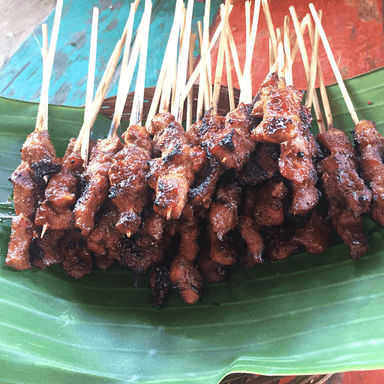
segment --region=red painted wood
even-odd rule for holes
[[[323,13],[323,27],[328,37],[331,48],[344,78],[349,78],[374,69],[384,65],[383,5],[382,0],[346,0],[342,1],[322,0],[312,0],[317,10],[321,9]],[[261,9],[252,69],[253,93],[256,93],[261,82],[269,71],[268,58],[268,42],[269,36],[263,11]],[[229,20],[236,44],[242,68],[245,60],[245,21],[244,0],[235,0],[233,9]],[[289,14],[289,6],[294,5],[299,18],[304,17],[309,11],[308,5],[311,1],[290,0],[286,1],[271,0],[269,4],[274,27],[283,27],[284,16]],[[306,79],[300,53],[298,53],[293,67],[294,75],[294,85],[301,89],[306,89]],[[326,84],[335,83],[335,79],[324,50],[321,43],[319,54],[323,69]],[[216,63],[218,43],[217,43],[212,56],[213,69]],[[308,31],[305,36],[308,54],[309,58],[311,53]],[[214,31],[220,19],[216,17],[211,30]],[[238,87],[235,72],[232,68],[232,76],[235,81],[234,85]],[[292,33],[293,29],[292,21],[289,26]],[[223,84],[226,84],[226,76],[223,76]]]
[[[380,384],[384,383],[384,370],[374,370],[372,371],[347,372],[344,375],[343,384]]]

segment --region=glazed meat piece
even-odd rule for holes
[[[205,163],[203,168],[195,175],[195,179],[192,185],[188,194],[189,200],[190,203],[195,206],[202,206],[207,209],[208,209],[211,203],[213,194],[215,190],[217,182],[222,174],[223,174],[225,169],[223,165],[207,151],[207,159]]]
[[[154,138],[162,154],[160,158],[153,159],[150,163],[150,170],[147,178],[149,186],[156,191],[156,197],[153,206],[153,210],[169,219],[175,219],[179,218],[187,201],[189,189],[192,184],[194,179],[193,162],[190,155],[190,148],[187,141],[183,127],[178,123],[173,121],[164,129],[156,133]]]
[[[241,199],[241,189],[237,182],[231,183],[220,186],[216,191],[214,199],[210,207],[209,216],[209,220],[212,230],[216,233],[219,240],[223,240],[224,236],[230,231],[236,228],[238,217],[238,209]]]
[[[263,84],[260,91],[261,95],[260,99],[254,106],[253,113],[258,117],[262,116],[263,120],[252,132],[253,138],[258,142],[280,144],[279,170],[282,176],[292,182],[293,196],[290,213],[294,215],[305,215],[318,204],[319,193],[316,187],[317,175],[314,160],[320,153],[318,148],[309,130],[312,118],[309,109],[301,105],[302,92],[297,90],[292,86],[286,86],[283,79],[278,79],[276,74],[272,74]]]
[[[88,235],[94,227],[95,214],[99,209],[108,196],[109,182],[108,172],[111,166],[114,155],[122,149],[123,145],[118,137],[115,135],[105,139],[99,139],[96,145],[92,149],[89,163],[85,172],[84,176],[86,183],[86,187],[80,198],[77,201],[74,210],[75,226],[81,230],[83,236]]]
[[[136,239],[130,238],[125,238],[123,244],[121,255],[121,263],[135,272],[135,278],[136,284],[140,275],[146,273],[151,266],[155,264],[159,264],[164,260],[165,254],[165,250],[167,243],[165,234],[166,232],[166,219],[155,212],[151,212],[145,214],[138,232],[138,236]]]
[[[22,148],[21,153],[21,157],[22,161],[27,162],[31,167],[33,163],[47,162],[51,162],[56,158],[56,153],[54,148],[51,142],[49,134],[46,130],[35,130],[32,134],[28,135],[28,136]]]
[[[250,161],[244,165],[242,169],[236,172],[237,177],[243,182],[248,185],[258,185],[270,179],[275,175],[278,174],[279,166],[278,160],[280,153],[279,145],[269,145],[261,143],[258,143],[254,152],[250,156]]]
[[[349,246],[351,255],[354,260],[360,258],[368,249],[367,240],[361,229],[361,214],[369,212],[372,195],[370,190],[365,186],[364,182],[359,176],[357,172],[357,158],[354,150],[345,133],[340,130],[331,127],[327,132],[317,135],[317,140],[325,149],[329,155],[318,164],[318,169],[322,176],[322,182],[326,198],[329,202],[329,215],[337,232],[344,242]]]
[[[266,236],[266,252],[268,259],[272,261],[276,261],[283,260],[296,253],[299,247],[297,243],[292,241],[293,233],[293,229],[291,223],[285,223],[279,226],[268,228],[268,232]]]
[[[22,214],[20,214],[12,219],[12,227],[9,244],[8,245],[8,251],[7,256],[5,260],[5,264],[17,270],[31,269],[29,254],[30,245],[33,239],[39,235],[37,232],[37,228],[33,222]]]
[[[81,278],[90,273],[92,269],[92,264],[91,251],[87,249],[86,238],[81,235],[78,231],[68,231],[65,237],[61,240],[59,245],[61,253],[64,257],[63,263],[63,267],[66,272],[72,276],[77,279]]]
[[[107,201],[102,208],[102,213],[96,223],[94,229],[87,237],[87,245],[89,249],[95,253],[95,263],[98,268],[104,270],[111,266],[116,260],[120,260],[120,254],[123,243],[123,236],[116,228],[116,224],[119,218],[119,213],[116,207],[111,202]]]
[[[150,284],[153,300],[153,305],[159,307],[163,305],[165,298],[172,288],[172,283],[169,276],[170,272],[168,267],[165,265],[155,265],[151,268],[150,279]]]
[[[151,142],[152,146],[152,153],[154,157],[161,157],[162,151],[158,143],[159,136],[159,132],[167,128],[171,123],[171,122],[175,121],[175,117],[170,113],[160,113],[154,117],[151,122],[151,126],[148,128],[148,132],[153,138]]]
[[[14,203],[15,211],[16,215],[22,215],[30,220],[34,219],[35,214],[38,202],[39,190],[37,184],[33,181],[32,176],[32,172],[30,167],[28,163],[22,162],[12,174],[9,180],[12,182],[14,194]]]
[[[229,237],[225,237],[222,241],[218,239],[217,234],[213,229],[210,224],[208,227],[208,234],[210,242],[209,256],[212,261],[216,263],[221,265],[226,266],[234,265],[237,261],[237,253],[234,247],[233,243]]]
[[[301,100],[304,93],[291,86],[286,86],[284,80],[278,78],[277,73],[272,73],[264,82],[261,86],[260,91],[260,99],[255,104],[252,111],[252,116],[263,119],[260,124],[255,127],[252,132],[252,136],[255,141],[270,144],[279,144],[296,137],[300,130],[300,118]]]
[[[151,158],[151,147],[150,138],[145,128],[138,125],[128,127],[123,136],[126,146],[114,156],[111,167],[109,171],[109,178],[111,187],[109,197],[116,206],[120,214],[116,227],[121,233],[125,234],[129,237],[138,230],[141,220],[140,215],[149,198],[149,188],[146,181],[146,175],[149,169],[148,163]]]
[[[186,220],[176,227],[181,236],[181,239],[178,253],[172,262],[170,270],[170,279],[178,289],[184,301],[189,304],[194,304],[200,300],[203,279],[196,266],[195,267],[195,262],[199,249],[198,238],[200,233],[197,217],[193,217],[190,221]]]
[[[312,254],[320,253],[325,251],[328,247],[331,241],[332,237],[332,224],[325,218],[325,214],[320,210],[316,208],[310,214],[309,219],[306,223],[295,230],[292,242],[304,247],[307,253]]]
[[[203,120],[197,122],[192,125],[186,134],[188,142],[191,146],[199,145],[204,148],[209,149],[216,144],[219,140],[218,138],[225,128],[225,117],[222,116],[212,115],[210,111],[207,111],[204,116]]]
[[[217,283],[223,280],[226,276],[228,274],[229,268],[228,266],[225,266],[212,260],[210,256],[210,246],[203,249],[198,258],[198,268],[204,280],[210,283]]]
[[[76,202],[80,177],[83,172],[83,161],[79,153],[74,153],[71,149],[75,141],[73,138],[64,156],[60,161],[61,166],[60,171],[53,175],[50,179],[44,193],[44,200],[38,208],[36,214],[35,223],[40,226],[48,225],[49,228],[56,230],[74,229],[74,221],[73,208]]]
[[[210,152],[228,169],[240,169],[249,161],[250,155],[254,150],[256,145],[255,141],[251,137],[251,132],[255,125],[255,118],[251,114],[252,106],[241,102],[238,107],[226,115],[224,129],[219,132],[216,136],[213,145],[210,146]]]
[[[43,238],[39,237],[35,237],[32,242],[29,250],[30,256],[30,260],[32,265],[42,270],[49,266],[63,262],[63,256],[60,251],[59,246],[59,240],[65,236],[65,230],[52,230],[48,229],[45,234]]]
[[[264,251],[264,241],[259,232],[260,228],[255,222],[253,215],[254,213],[254,208],[257,192],[255,188],[249,187],[246,189],[244,203],[241,208],[241,214],[238,225],[240,233],[247,246],[245,250],[239,254],[239,262],[242,267],[249,268],[253,267],[257,263],[262,263],[263,261],[262,255]]]
[[[290,213],[294,215],[305,215],[317,205],[319,197],[319,192],[316,186],[318,180],[318,176],[314,161],[320,157],[320,148],[310,131],[312,116],[311,118],[310,110],[303,106],[301,107],[301,134],[290,140],[281,144],[281,152],[279,162],[280,172],[282,176],[291,181],[293,192],[292,202],[290,208]]]
[[[282,224],[284,221],[284,214],[283,203],[288,194],[288,190],[282,181],[271,180],[257,191],[254,208],[254,218],[257,225],[261,227],[264,226],[274,226]]]
[[[372,201],[370,214],[373,220],[383,227],[384,223],[384,166],[383,162],[384,148],[384,139],[377,130],[375,123],[366,120],[362,120],[355,126],[354,135],[358,150],[360,154],[359,164],[362,172],[362,176],[372,192]]]
[[[252,268],[255,264],[264,262],[262,256],[264,249],[264,241],[262,237],[259,232],[260,228],[261,227],[257,226],[252,218],[248,216],[241,216],[239,222],[239,228],[242,238],[246,241],[247,247],[246,252],[239,257],[239,261],[241,266],[245,268]]]

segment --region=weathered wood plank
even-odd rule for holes
[[[76,106],[83,105],[85,98],[92,13],[92,8],[96,6],[100,9],[97,61],[95,80],[96,87],[100,80],[106,65],[116,43],[123,31],[129,12],[129,2],[117,0],[66,0],[64,4],[63,13],[49,92],[49,102],[53,104],[62,104]],[[29,101],[39,101],[40,91],[42,79],[42,63],[39,46],[32,34],[0,70],[0,96]],[[160,69],[166,44],[171,27],[173,18],[175,3],[162,0],[154,0],[149,39],[148,61],[146,77],[146,86],[154,86]],[[204,11],[204,3],[195,2],[193,24],[202,19]],[[108,97],[117,94],[118,70],[109,88]],[[136,13],[134,31],[138,26],[144,7],[144,1],[142,1]],[[221,3],[221,0],[213,0],[211,8],[212,12],[211,19]],[[54,11],[45,20],[50,31],[53,23]],[[41,40],[41,29],[39,25],[34,32],[37,38]],[[134,76],[132,90],[135,82]]]

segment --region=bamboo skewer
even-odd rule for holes
[[[43,77],[41,94],[38,112],[35,129],[37,131],[44,130],[48,130],[48,97],[49,87],[53,64],[56,49],[56,45],[58,36],[63,4],[63,0],[58,0],[56,6],[55,15],[52,30],[51,40],[49,46],[49,51],[47,54],[48,40],[48,36],[47,25],[43,26],[43,46],[45,45],[45,49],[43,48]]]
[[[276,31],[276,35],[278,47],[278,63],[279,61],[278,68],[278,73],[279,77],[284,78],[285,78],[285,65],[286,67],[285,61],[285,57],[283,45],[281,32],[279,28],[277,28]]]
[[[312,53],[310,69],[310,81],[308,85],[308,93],[306,101],[306,106],[309,107],[312,105],[312,100],[314,95],[315,89],[315,83],[317,72],[318,65],[318,61],[319,35],[318,28],[316,28],[315,31],[314,41],[313,42],[311,38],[312,48]]]
[[[199,76],[202,65],[202,60],[200,60],[196,66],[185,88],[181,98],[184,100],[186,97],[189,91],[193,85],[196,81],[198,76]],[[218,26],[213,36],[208,48],[207,52],[204,53],[207,55],[209,55],[219,36],[223,28],[223,19]]]
[[[251,15],[251,2],[252,1],[248,0],[244,2],[245,8],[245,12],[246,30],[246,50],[248,49],[250,37],[251,29],[250,23],[252,22],[250,21]]]
[[[188,130],[192,123],[192,119],[193,97],[193,89],[191,89],[188,95],[187,100],[187,115],[186,126],[186,130]],[[196,34],[192,34],[190,40],[188,68],[188,76],[189,78],[193,71],[193,55],[194,47],[196,42],[197,36]]]
[[[300,30],[299,23],[296,12],[294,7],[291,6],[289,9],[290,11],[295,28],[301,53],[307,79],[308,85],[310,81],[310,70],[305,46],[303,36]],[[316,94],[314,94],[313,101],[313,105],[318,125],[320,130],[326,129],[323,122],[319,103]]]
[[[149,128],[152,120],[156,113],[157,107],[160,100],[162,88],[166,78],[169,64],[169,57],[173,48],[177,43],[177,37],[180,27],[180,18],[177,16],[180,14],[182,5],[182,0],[177,0],[175,10],[175,14],[173,23],[168,41],[166,48],[162,65],[158,79],[155,91],[150,108],[147,118],[146,123],[146,127]]]
[[[207,75],[205,54],[203,59],[203,53],[205,52],[205,45],[206,45],[204,40],[202,26],[199,20],[197,24],[198,28],[199,43],[200,51],[200,55],[202,59],[204,60],[200,74],[199,88],[196,112],[196,121],[202,120],[203,110],[203,105],[207,98],[209,98],[206,85],[207,81]],[[190,73],[189,77],[193,74]]]
[[[229,98],[230,110],[236,109],[235,108],[235,104],[233,87],[232,78],[231,67],[229,51],[229,46],[228,41],[226,41],[225,52],[225,59],[226,67],[227,79]]]
[[[327,126],[328,127],[333,124],[333,120],[332,116],[329,102],[325,86],[325,84],[320,61],[318,56],[317,59],[317,76],[318,74],[320,92],[326,120]],[[310,21],[309,26],[309,32],[312,45],[314,44],[314,35],[312,23]],[[321,11],[319,11],[319,14],[321,18]]]
[[[241,86],[240,88],[241,90],[239,102],[251,103],[252,97],[252,87],[251,68],[252,60],[256,38],[259,17],[260,11],[260,0],[256,0],[255,3],[252,24],[252,28],[250,33],[249,44],[247,44],[246,56],[242,81],[239,80]]]
[[[89,122],[90,120],[94,88],[95,69],[96,63],[97,44],[98,24],[99,10],[95,7],[93,11],[90,51],[88,70],[87,83],[86,97],[84,115],[84,122]],[[87,123],[84,135],[81,139],[81,156],[84,162],[84,166],[86,166],[88,158],[89,146],[89,139],[91,126]]]
[[[218,104],[220,95],[221,81],[222,71],[223,67],[224,51],[226,44],[228,24],[229,12],[230,4],[230,0],[226,0],[225,5],[225,9],[224,16],[222,20],[223,22],[223,27],[220,42],[217,60],[215,77],[214,88],[214,92],[212,98],[211,104],[212,112],[217,115],[218,108]]]
[[[350,114],[355,125],[360,121],[355,110],[352,102],[350,98],[339,70],[330,47],[325,33],[320,20],[318,16],[315,8],[312,2],[309,7],[318,30],[328,57],[330,63],[344,99],[347,105],[348,110]]]
[[[236,45],[234,41],[233,34],[232,34],[230,25],[228,22],[228,35],[227,35],[231,51],[232,57],[234,64],[239,84],[241,85],[243,81],[243,77],[240,65],[240,63],[237,51]]]
[[[172,113],[175,117],[176,121],[181,122],[183,114],[183,106],[185,98],[181,98],[181,96],[185,87],[188,62],[189,44],[191,33],[192,11],[193,13],[194,0],[188,0],[187,10],[185,28],[184,36],[183,37],[182,48],[178,64],[177,71],[177,82],[175,95],[176,99],[175,103],[172,108]]]
[[[269,0],[262,0],[262,4],[264,13],[266,20],[270,36],[271,43],[272,47],[272,53],[273,53],[272,57],[274,61],[276,61],[278,57],[277,46],[277,42],[275,32],[269,8],[268,1]]]
[[[293,65],[291,55],[290,41],[289,34],[289,17],[287,14],[284,19],[284,49],[285,53],[286,65],[285,76],[287,85],[292,85],[293,83],[292,68]]]
[[[130,121],[130,125],[139,124],[141,121],[143,108],[144,96],[145,80],[146,66],[148,45],[149,33],[150,22],[152,6],[151,0],[145,0],[145,7],[143,19],[144,24],[143,31],[141,36],[140,49],[140,57],[139,66],[136,83],[135,93],[132,108]]]

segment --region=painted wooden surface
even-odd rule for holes
[[[294,6],[300,20],[309,12],[309,3],[313,3],[317,10],[323,10],[322,24],[343,77],[347,79],[380,67],[384,66],[384,26],[383,22],[384,0],[292,0],[284,1],[270,0],[269,4],[272,20],[275,28],[283,28],[284,16],[289,14],[289,7]],[[268,43],[269,35],[263,11],[261,10],[253,59],[252,72],[253,93],[256,93],[260,84],[264,79],[269,70],[268,55]],[[237,48],[242,69],[245,61],[246,44],[244,0],[233,0],[234,7],[229,18],[232,31]],[[307,89],[307,83],[301,57],[299,52],[293,67],[293,75],[294,85],[301,89]],[[320,44],[319,56],[322,64],[326,84],[332,84],[336,83],[333,73],[322,45]],[[309,58],[311,57],[311,48],[307,30],[305,35],[306,45]],[[217,46],[213,53],[213,67],[214,69],[217,56]],[[232,68],[232,77],[235,81],[234,85],[238,86],[235,72]],[[294,28],[291,19],[290,24],[291,34]],[[218,24],[219,20],[215,19],[213,29]],[[223,83],[226,84],[226,80],[223,75]]]
[[[83,105],[85,98],[92,13],[93,6],[99,7],[100,11],[96,74],[96,87],[100,80],[111,53],[121,35],[128,17],[130,2],[121,0],[65,0],[49,93],[49,103],[76,106]],[[40,91],[42,79],[42,63],[39,46],[32,34],[0,70],[0,96],[29,101],[39,101]],[[174,14],[175,1],[154,0],[149,39],[148,60],[146,78],[146,86],[155,86],[160,69]],[[204,3],[195,1],[193,23],[195,33],[197,20],[202,20],[204,12]],[[119,69],[113,79],[107,96],[116,95]],[[144,7],[144,1],[141,2],[136,13],[134,31],[138,26]],[[211,20],[219,6],[221,0],[213,0],[211,7]],[[45,21],[48,25],[48,30],[51,31],[54,15],[53,11]],[[41,41],[41,28],[39,25],[34,32],[38,40]]]

